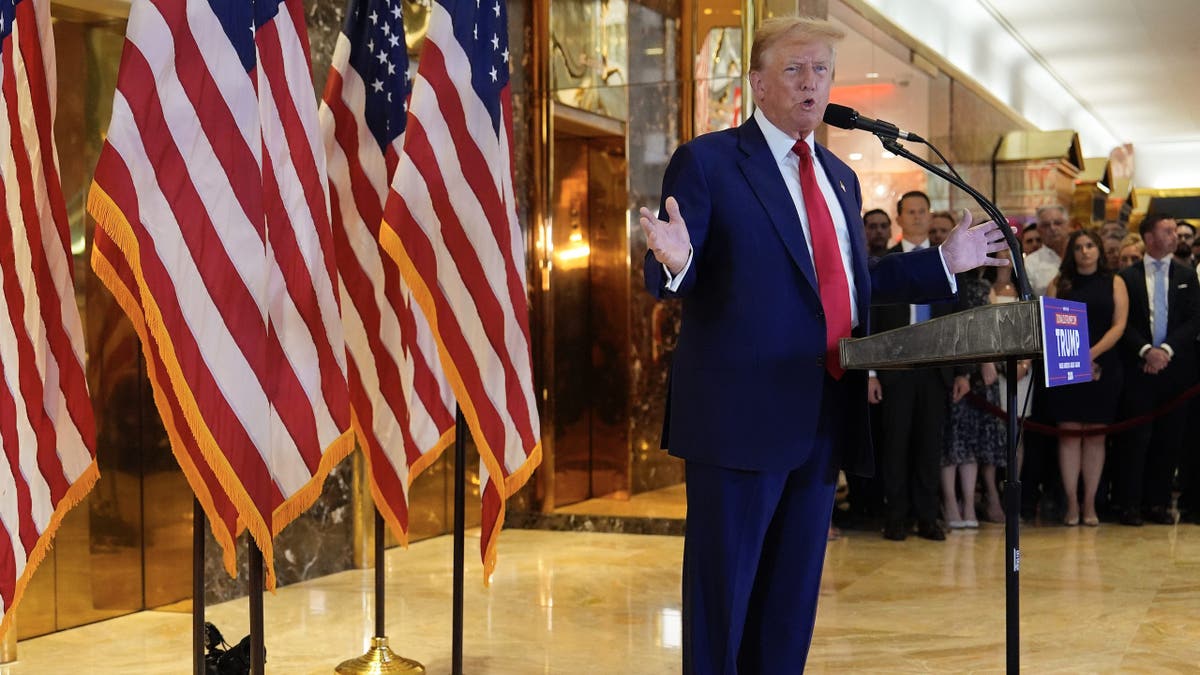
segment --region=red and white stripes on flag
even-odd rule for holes
[[[399,265],[437,337],[442,362],[481,455],[482,553],[486,583],[495,567],[497,536],[503,523],[505,499],[524,484],[541,459],[539,420],[532,380],[525,267],[525,241],[516,219],[512,166],[512,120],[506,7],[500,0],[438,0],[432,3],[427,35],[411,96],[404,148],[386,205],[380,243]]]
[[[324,150],[319,135],[302,1],[214,2],[207,0],[136,0],[132,3],[110,126],[87,205],[98,221],[92,265],[141,333],[157,406],[171,435],[173,450],[209,517],[231,575],[234,571],[233,543],[239,521],[247,527],[265,556],[268,586],[275,586],[272,537],[315,500],[330,469],[352,449],[343,342],[327,201]]]
[[[11,626],[13,611],[35,569],[42,560],[64,515],[87,494],[99,476],[95,458],[95,423],[84,372],[84,336],[75,294],[69,225],[59,177],[53,131],[56,108],[56,63],[48,0],[21,0],[0,4],[0,103],[4,107],[0,119],[0,282],[0,369],[4,378],[0,383],[0,597],[3,613],[0,636]]]
[[[388,189],[402,147],[408,84],[408,63],[401,11],[391,12],[386,0],[351,0],[336,46],[319,115],[327,154],[333,229],[341,292],[353,424],[367,462],[371,491],[378,509],[401,542],[408,543],[408,491],[418,473],[434,462],[453,438],[454,397],[438,361],[436,342],[394,260],[381,251],[377,240]]]

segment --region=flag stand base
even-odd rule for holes
[[[386,637],[373,637],[371,641],[371,648],[362,656],[342,662],[334,671],[339,675],[356,675],[392,673],[426,673],[423,665],[413,660],[396,655],[388,646]]]

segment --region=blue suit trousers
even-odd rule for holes
[[[687,525],[683,564],[683,627],[684,673],[695,675],[777,673],[798,673],[803,670],[812,636],[836,482],[842,419],[850,389],[826,376],[820,421],[811,456],[803,466],[784,471],[744,471],[690,461],[686,464],[687,494]]]

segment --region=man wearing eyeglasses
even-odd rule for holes
[[[1025,257],[1025,264],[1033,292],[1039,296],[1044,295],[1050,282],[1058,275],[1070,230],[1068,215],[1064,207],[1056,204],[1042,206],[1037,209],[1037,230],[1041,235],[1042,246]]]

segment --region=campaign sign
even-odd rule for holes
[[[1047,297],[1041,297],[1041,305],[1046,387],[1052,387],[1091,381],[1092,377],[1089,336],[1087,326],[1087,309],[1084,303]]]

